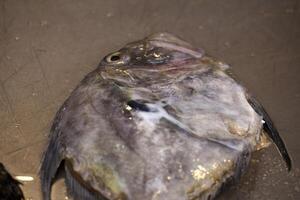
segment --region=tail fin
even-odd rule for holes
[[[248,95],[247,99],[249,103],[257,113],[263,117],[264,122],[263,127],[265,131],[271,139],[276,146],[284,160],[286,164],[288,171],[290,171],[292,167],[292,162],[284,143],[271,119],[264,108],[263,107],[255,98],[249,95]]]

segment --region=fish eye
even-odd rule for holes
[[[108,56],[106,60],[108,61],[106,62],[113,62],[117,61],[121,59],[120,54],[121,53],[117,52],[113,54],[109,56]]]
[[[110,63],[113,62],[119,61],[121,59],[120,52],[116,52],[112,54],[108,56],[107,55],[106,61]]]
[[[106,60],[107,63],[114,64],[125,64],[129,59],[129,57],[125,55],[120,52],[117,52],[113,53],[107,56],[105,60]]]

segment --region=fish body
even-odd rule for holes
[[[143,200],[213,199],[224,185],[237,181],[247,168],[252,152],[269,145],[269,137],[276,145],[290,169],[290,159],[284,144],[269,117],[259,103],[238,83],[230,75],[229,66],[205,54],[203,50],[195,48],[186,42],[168,33],[158,33],[136,42],[130,43],[120,50],[105,57],[96,69],[87,75],[62,106],[55,117],[51,131],[48,147],[44,155],[41,170],[41,180],[44,200],[50,200],[51,185],[59,166],[63,164],[66,172],[66,182],[69,193],[75,199],[96,199]]]

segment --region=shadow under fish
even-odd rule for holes
[[[233,79],[229,66],[205,54],[203,50],[194,47],[188,43],[168,33],[159,33],[129,44],[118,51],[107,55],[95,70],[88,74],[65,102],[57,113],[51,129],[48,147],[44,154],[40,171],[43,199],[50,200],[52,183],[61,164],[66,172],[66,183],[69,194],[76,200],[83,199],[117,199],[121,200],[130,199],[158,200],[167,199],[213,199],[226,184],[237,181],[247,168],[252,152],[268,146],[271,140],[277,147],[287,165],[289,171],[291,167],[291,161],[283,141],[267,113],[258,101],[242,86]]]

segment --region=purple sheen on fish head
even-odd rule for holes
[[[156,46],[164,48],[175,51],[176,52],[184,54],[189,55],[196,58],[201,58],[204,54],[204,50],[201,50],[203,49],[193,47],[192,45],[185,41],[169,33],[163,32],[165,33],[157,33],[152,35],[145,39],[148,39],[150,43]]]
[[[191,62],[199,60],[204,55],[204,51],[201,49],[193,47],[192,45],[181,39],[171,34],[167,33],[157,33],[145,38],[145,39],[130,43],[118,51],[112,53],[108,55],[101,61],[100,66],[113,66],[119,68],[148,68],[152,69],[158,66],[163,67],[174,67],[174,65],[182,64],[186,62]]]

